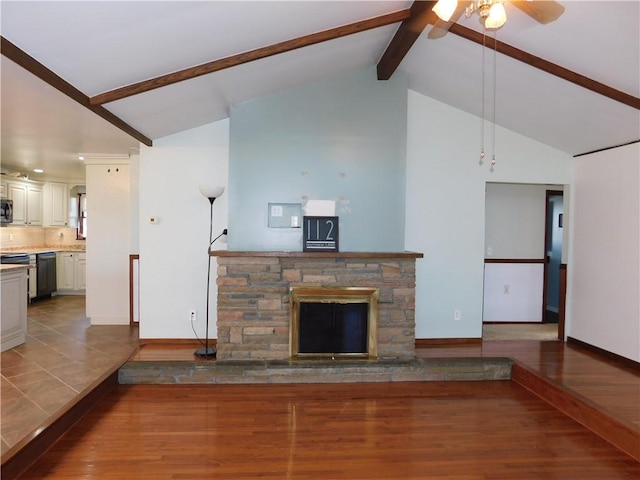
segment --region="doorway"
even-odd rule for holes
[[[486,186],[485,209],[485,265],[483,305],[483,338],[490,340],[552,340],[560,337],[558,329],[562,309],[561,278],[562,247],[564,222],[563,185],[496,183],[488,182]]]
[[[563,191],[555,190],[547,190],[546,195],[545,236],[545,260],[543,308],[542,317],[544,323],[556,323],[560,322],[561,292],[561,279],[564,221],[564,204]]]

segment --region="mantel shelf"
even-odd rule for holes
[[[215,250],[210,253],[211,256],[222,257],[251,257],[306,258],[363,258],[400,259],[423,258],[423,253],[413,252],[312,252],[290,251],[243,251],[221,250]]]

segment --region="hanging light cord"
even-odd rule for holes
[[[493,82],[494,80],[493,103],[493,121],[492,152],[491,171],[493,171],[496,163],[495,147],[496,131],[496,105],[497,77],[497,29],[494,32],[494,75]]]
[[[481,116],[481,148],[479,164],[483,166],[483,162],[485,155],[484,143],[485,135],[485,51],[486,45],[485,41],[486,37],[486,30],[483,25],[483,34],[482,57],[482,92],[481,99],[482,97]]]

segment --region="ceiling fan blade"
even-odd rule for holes
[[[430,30],[428,34],[428,39],[436,39],[445,36],[452,24],[456,22],[461,16],[470,2],[462,0],[459,0],[456,9],[453,14],[451,18],[446,22],[440,19],[436,22]]]
[[[430,30],[427,36],[430,39],[435,39],[440,38],[446,35],[451,25],[451,22],[444,22],[440,19]]]
[[[558,18],[564,13],[565,8],[558,2],[550,0],[526,1],[513,0],[509,2],[541,24],[546,24],[556,20]]]

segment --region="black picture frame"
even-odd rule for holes
[[[339,217],[335,216],[303,216],[303,252],[339,252]]]

